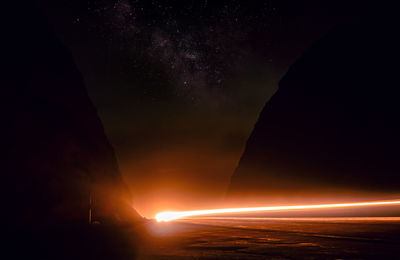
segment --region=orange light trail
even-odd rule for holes
[[[361,202],[346,203],[328,204],[304,205],[282,206],[253,207],[243,208],[229,208],[215,209],[205,210],[183,211],[166,211],[156,214],[155,219],[159,222],[166,222],[183,218],[188,217],[204,215],[217,214],[231,213],[252,212],[269,211],[292,210],[318,209],[335,208],[354,207],[377,206],[396,205],[400,205],[400,200],[390,200],[388,201],[383,201]]]

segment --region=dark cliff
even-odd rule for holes
[[[373,21],[338,27],[320,40],[295,63],[280,82],[279,89],[263,109],[249,139],[239,164],[232,177],[228,193],[230,197],[241,196],[267,196],[273,198],[293,198],[307,194],[333,194],[354,192],[400,192],[400,171],[399,160],[400,130],[399,117],[400,107],[398,91],[398,42],[394,34],[393,23],[386,21]]]
[[[2,148],[5,169],[2,173],[2,190],[6,217],[9,224],[27,225],[65,221],[88,221],[89,203],[89,193],[93,196],[95,217],[104,221],[117,219],[132,220],[139,218],[131,204],[131,196],[121,177],[113,149],[106,137],[102,124],[93,105],[88,97],[82,76],[77,69],[70,53],[57,38],[39,9],[28,0],[9,5],[7,9],[10,26],[6,26],[2,36],[4,45],[2,61],[5,75],[2,81],[2,100],[1,104],[2,124],[1,130]]]

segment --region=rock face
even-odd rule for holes
[[[22,7],[14,6],[7,10],[13,14],[13,24],[4,31],[5,52],[2,61],[6,68],[6,76],[2,84],[2,122],[1,137],[3,141],[2,149],[5,168],[2,172],[3,198],[9,224],[49,223],[60,221],[88,221],[89,199],[91,193],[94,206],[94,212],[98,219],[107,220],[118,218],[138,218],[137,213],[131,208],[129,191],[122,181],[113,149],[108,141],[96,111],[87,94],[82,76],[77,69],[70,53],[55,36],[40,10],[26,0]]]
[[[266,105],[261,113],[248,142],[239,164],[231,179],[229,196],[247,196],[294,197],[317,191],[321,194],[335,193],[341,190],[367,192],[400,192],[400,168],[399,164],[400,130],[399,117],[400,107],[398,91],[398,43],[389,23],[365,22],[345,27],[339,27],[329,33],[308,51],[291,67],[279,84],[279,89]]]

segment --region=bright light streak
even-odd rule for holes
[[[154,218],[159,222],[165,222],[173,220],[180,219],[187,217],[203,215],[216,214],[231,213],[252,212],[269,211],[292,210],[318,209],[333,208],[356,207],[374,206],[395,205],[400,205],[400,200],[391,200],[389,201],[383,201],[361,202],[346,203],[330,204],[302,205],[286,206],[274,206],[260,207],[238,208],[230,208],[214,209],[206,210],[184,211],[166,211],[158,213]]]

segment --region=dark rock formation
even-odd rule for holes
[[[399,119],[400,105],[398,91],[399,83],[397,70],[399,61],[398,46],[393,23],[383,20],[338,27],[317,43],[300,59],[293,65],[281,81],[277,92],[265,106],[250,137],[238,167],[232,177],[229,192],[230,196],[241,195],[255,196],[262,195],[281,198],[301,196],[317,190],[320,194],[336,194],[340,191],[375,192],[400,192],[400,167],[399,160],[400,134]]]
[[[87,94],[82,76],[77,69],[70,53],[55,36],[41,11],[30,1],[9,4],[5,9],[9,14],[9,23],[2,36],[4,45],[2,61],[6,76],[2,80],[2,123],[1,132],[3,160],[2,183],[4,213],[9,225],[33,225],[75,221],[88,222],[89,194],[93,195],[96,218],[104,221],[116,219],[135,219],[139,217],[130,204],[131,197],[127,188],[122,181],[113,149],[108,141],[96,111]]]

